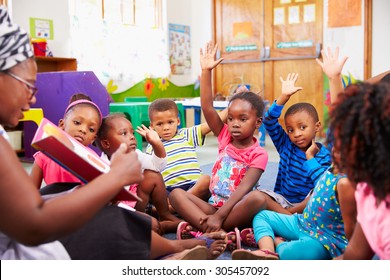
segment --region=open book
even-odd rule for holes
[[[109,163],[103,160],[92,150],[84,146],[60,128],[45,118],[43,118],[36,132],[31,144],[35,149],[39,150],[77,177],[83,182],[86,183],[92,180],[98,176],[109,171],[110,167]],[[114,200],[138,201],[142,201],[136,194],[128,192],[124,187],[116,196]]]

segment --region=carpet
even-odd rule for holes
[[[278,163],[276,162],[268,162],[266,169],[262,175],[259,181],[260,185],[260,188],[268,189],[273,190],[276,179],[278,170]],[[211,171],[213,166],[213,164],[209,164],[201,166],[201,168],[204,174],[211,175]],[[231,252],[227,250],[216,259],[218,260],[230,260],[231,258]],[[170,234],[166,234],[163,236],[171,240],[176,239],[176,234],[172,233],[168,233]],[[245,245],[244,248],[246,248]]]

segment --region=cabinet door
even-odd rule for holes
[[[249,84],[253,92],[260,91],[263,97],[271,102],[280,95],[281,86],[280,77],[285,78],[288,72],[294,72],[299,74],[297,85],[302,86],[303,90],[294,95],[288,103],[286,108],[297,102],[309,102],[316,107],[322,123],[324,122],[324,107],[323,76],[322,71],[315,60],[322,45],[323,13],[323,0],[303,0],[299,1],[277,0],[214,0],[215,39],[221,50],[221,55],[227,60],[216,69],[214,79],[216,91],[228,95],[233,87],[239,83]]]

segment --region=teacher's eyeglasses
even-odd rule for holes
[[[36,94],[38,90],[38,88],[29,82],[14,74],[10,72],[6,71],[4,73],[8,75],[22,83],[27,86],[27,87],[30,92],[30,94],[29,99],[31,100]]]

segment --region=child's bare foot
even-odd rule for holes
[[[205,240],[206,244],[205,244],[208,249],[208,254],[207,259],[215,259],[219,257],[225,250],[227,246],[227,236],[225,232],[221,231],[217,232],[207,233],[195,238],[198,239]]]

